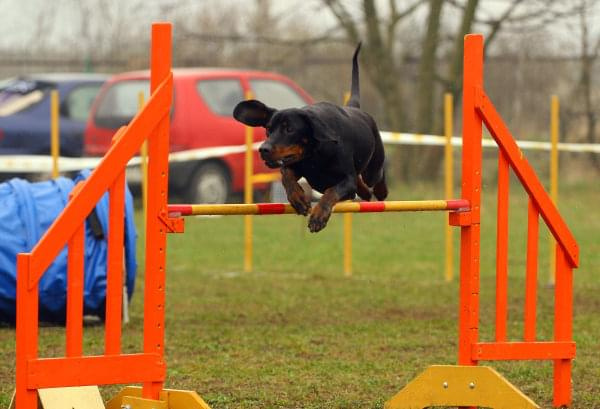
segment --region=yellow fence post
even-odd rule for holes
[[[554,204],[558,207],[558,153],[559,131],[559,109],[560,109],[558,96],[554,95],[551,98],[551,140],[550,163],[550,196]],[[550,285],[555,285],[555,261],[556,243],[551,233],[549,233],[549,281]]]
[[[344,227],[344,276],[352,276],[352,213],[346,213],[343,215]]]
[[[453,150],[452,146],[453,126],[453,97],[451,93],[445,93],[444,98],[444,131],[446,139],[445,150],[445,191],[446,199],[452,199],[454,194],[453,183]],[[445,278],[446,282],[450,282],[453,278],[453,232],[446,216],[445,223]]]
[[[345,276],[352,276],[352,218],[353,218],[351,213],[347,213],[343,215],[343,227],[344,231],[343,236],[344,236],[343,243],[343,267]],[[349,100],[351,95],[350,92],[344,92],[343,105],[345,106]]]
[[[51,145],[52,167],[52,178],[57,178],[59,174],[59,170],[58,161],[60,150],[59,125],[59,95],[58,90],[51,90]]]
[[[245,141],[246,145],[245,160],[245,170],[244,193],[244,203],[248,204],[253,202],[253,152],[254,132],[252,127],[246,125],[245,130]],[[244,240],[244,272],[252,272],[253,266],[253,224],[252,215],[244,215],[244,222],[245,229]],[[247,91],[246,96],[246,101],[253,98],[251,91]]]

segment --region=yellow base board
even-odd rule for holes
[[[105,409],[99,390],[97,386],[80,386],[76,387],[49,388],[38,390],[38,407],[42,409]],[[14,398],[14,393],[8,409],[15,409]]]
[[[196,392],[192,391],[165,389],[160,392],[159,401],[155,401],[142,398],[142,387],[127,387],[122,390],[106,404],[106,409],[121,409],[123,405],[129,405],[131,409],[211,409],[208,405]]]
[[[492,368],[484,366],[455,366],[435,365],[428,368],[388,401],[385,403],[384,409],[421,409],[434,406],[485,407],[495,409],[539,409],[538,405],[526,396]]]

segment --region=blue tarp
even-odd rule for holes
[[[0,185],[0,320],[10,322],[15,321],[16,279],[16,255],[31,250],[63,209],[68,201],[69,193],[77,182],[88,177],[90,171],[84,170],[73,180],[61,177],[50,181],[31,183],[21,179],[13,179]],[[86,219],[85,249],[84,302],[84,313],[104,317],[106,281],[108,207],[108,194],[105,194],[95,207],[95,211]],[[44,274],[39,285],[39,300],[40,320],[52,322],[64,322],[66,305],[66,282],[67,248],[65,247]],[[126,282],[129,298],[133,293],[136,270],[136,234],[133,213],[133,199],[130,191],[126,188],[125,231],[125,256]],[[92,227],[98,223],[102,230]]]

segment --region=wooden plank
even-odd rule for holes
[[[39,389],[38,393],[42,409],[105,409],[104,404],[99,390],[97,386],[80,386],[76,387],[67,387],[57,388]]]
[[[476,365],[471,356],[471,345],[479,340],[479,293],[480,285],[479,281],[480,267],[480,214],[482,179],[481,171],[482,163],[482,121],[475,109],[475,90],[483,85],[483,36],[474,34],[466,35],[464,40],[463,107],[462,192],[461,196],[470,202],[469,223],[461,226],[460,275],[459,340],[458,363],[462,365]]]
[[[492,368],[484,366],[449,366],[435,365],[428,368],[393,397],[385,403],[384,409],[409,409],[435,407],[441,406],[480,407],[499,409],[539,409],[538,405],[526,396]]]
[[[528,223],[527,242],[526,265],[526,285],[524,315],[524,341],[534,341],[536,337],[536,316],[537,294],[538,251],[539,233],[539,213],[531,197],[528,204]]]
[[[505,155],[499,150],[498,178],[497,207],[497,231],[496,254],[496,342],[506,341],[507,331],[508,307],[507,308],[508,290],[508,244],[509,222],[508,214],[509,210],[509,175],[510,173],[509,164]]]
[[[85,246],[85,221],[79,227],[69,241],[68,250],[67,290],[66,321],[66,356],[70,357],[81,356],[83,352],[83,323],[84,301],[84,268]]]
[[[123,289],[123,267],[125,204],[125,171],[122,171],[109,189],[109,211],[107,257],[106,298],[105,339],[105,355],[119,354],[121,350],[121,340]]]
[[[476,100],[476,107],[490,133],[507,157],[512,167],[523,186],[535,203],[539,211],[556,240],[565,250],[568,260],[572,267],[577,267],[579,263],[579,249],[574,237],[548,194],[544,189],[535,172],[519,148],[510,132],[492,103],[487,96],[482,88],[479,88]]]
[[[155,353],[160,356],[164,356],[165,300],[165,287],[167,231],[163,219],[167,214],[169,164],[168,164],[170,117],[167,115],[162,117],[157,125],[152,131],[148,139],[148,152],[149,156],[148,177],[151,182],[148,191],[148,211],[146,223],[145,264],[146,270],[144,292],[144,332],[143,347],[145,353]],[[171,54],[172,46],[171,25],[167,23],[153,23],[152,28],[151,63],[151,99],[160,94],[165,80],[171,82]],[[156,400],[160,391],[163,387],[162,380],[154,378],[143,384],[143,397]],[[168,87],[169,97],[172,98],[172,88]]]
[[[568,262],[565,251],[561,248],[557,248],[556,257],[555,309],[554,334],[555,341],[571,341],[573,338],[573,278],[572,269]],[[553,403],[555,407],[568,406],[570,405],[572,397],[571,381],[572,377],[572,358],[558,359],[554,361],[554,396]]]
[[[149,381],[161,381],[165,379],[166,365],[158,354],[129,354],[131,355],[107,356],[93,356],[58,358],[35,359],[29,360],[27,386],[28,390],[43,388],[63,387],[65,385],[74,385],[81,386],[88,385],[133,383]]]
[[[473,359],[478,360],[542,360],[571,359],[575,358],[576,348],[575,342],[553,342],[517,342],[477,343],[473,345],[472,351]]]

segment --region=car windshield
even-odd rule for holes
[[[242,86],[238,79],[212,79],[210,80],[202,80],[197,83],[197,90],[211,110],[218,115],[230,117],[237,103],[244,99]]]
[[[306,105],[307,103],[295,90],[286,84],[279,81],[260,79],[252,79],[250,83],[254,94],[254,98],[263,102],[267,105],[277,109],[294,108],[298,108]]]
[[[41,101],[44,96],[44,92],[55,87],[51,83],[40,81],[25,79],[15,79],[0,83],[0,116],[8,116],[23,111]]]
[[[102,84],[84,84],[86,85],[81,85],[73,89],[66,98],[62,105],[63,105],[61,111],[64,116],[76,121],[85,122],[87,119],[93,102]]]
[[[149,80],[142,79],[138,80],[131,80],[121,81],[114,84],[105,92],[101,100],[95,115],[94,121],[99,126],[109,128],[116,128],[120,126],[125,125],[132,119],[139,110],[139,97],[140,93],[144,94],[146,99],[148,98],[150,89]]]

